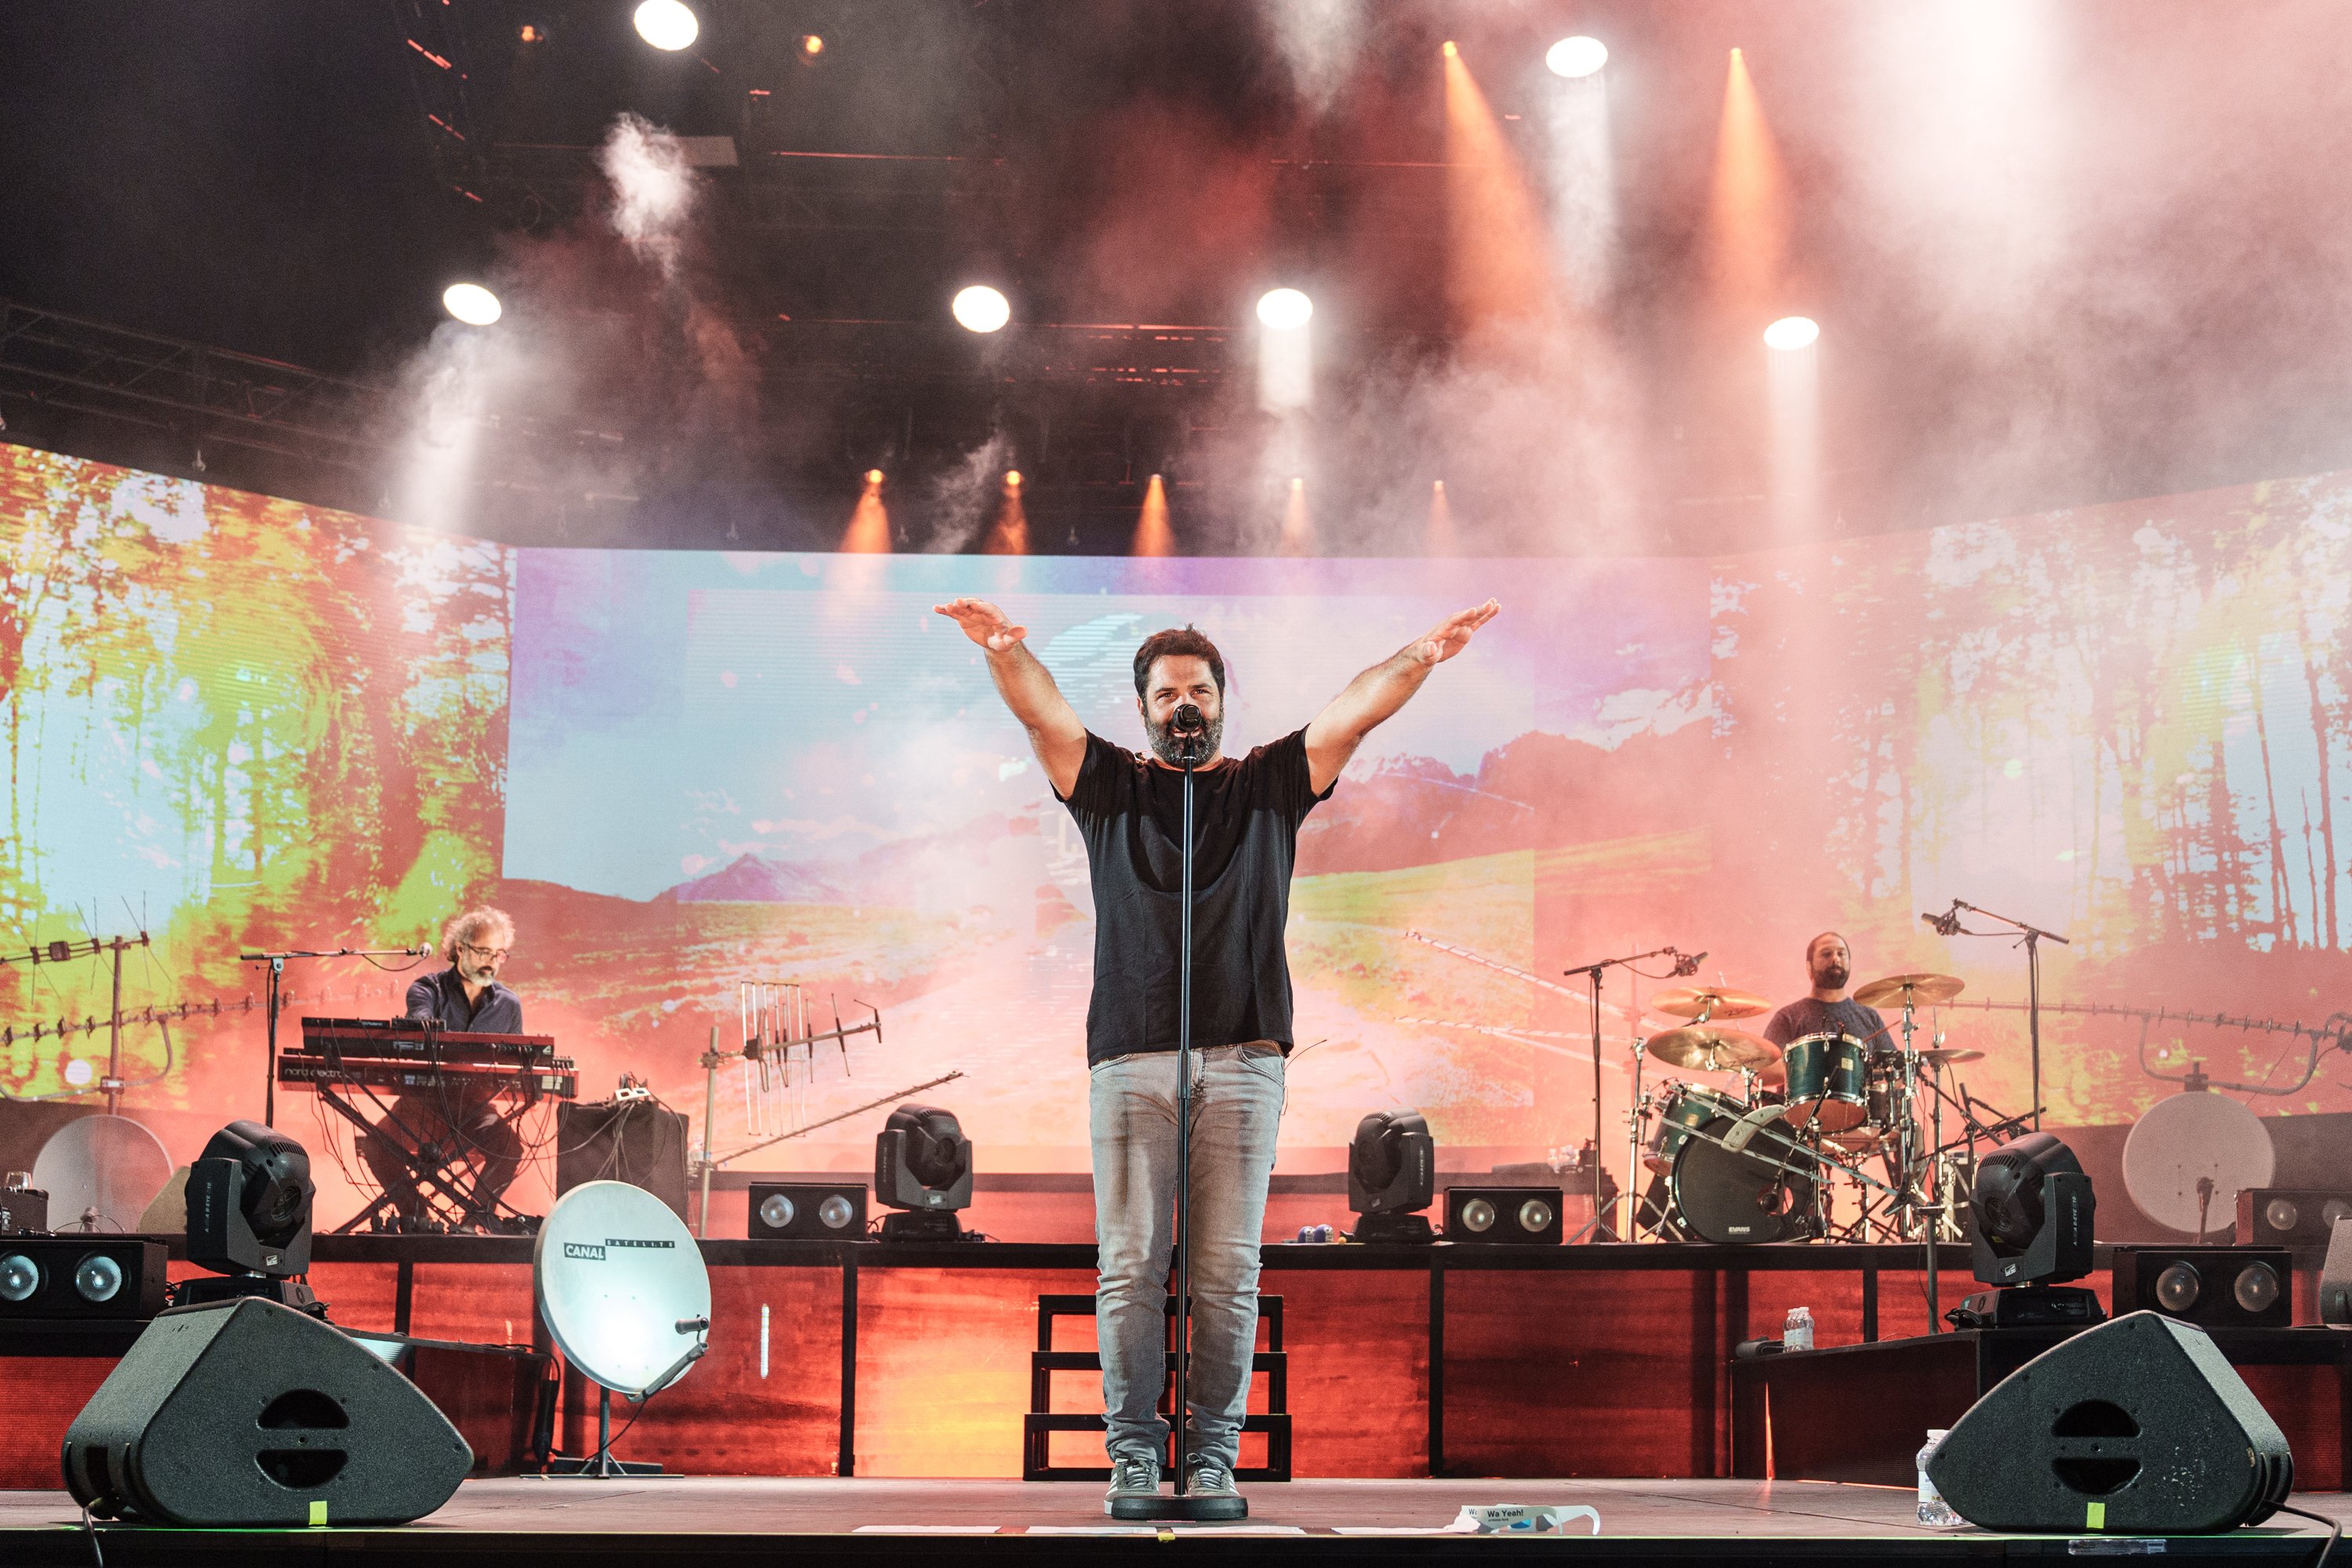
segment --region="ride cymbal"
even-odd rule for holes
[[[1922,1050],[1918,1054],[1921,1060],[1948,1064],[1963,1063],[1981,1059],[1986,1053],[1978,1049],[1963,1047],[1943,1047]]]
[[[1947,974],[1924,973],[1891,975],[1873,982],[1854,991],[1852,998],[1860,1005],[1875,1007],[1889,1005],[1901,1005],[1907,997],[1913,1005],[1934,1005],[1954,998],[1964,989],[1964,982],[1958,977]]]
[[[1684,1026],[1652,1037],[1646,1045],[1651,1055],[1674,1066],[1702,1071],[1729,1071],[1779,1060],[1780,1048],[1760,1037],[1709,1025]]]
[[[1684,1018],[1707,1017],[1711,1020],[1729,1020],[1763,1015],[1773,1009],[1769,1000],[1757,994],[1717,988],[1688,987],[1666,990],[1658,994],[1648,1003],[1651,1009],[1667,1016]]]

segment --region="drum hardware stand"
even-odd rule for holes
[[[2063,945],[2071,945],[2068,938],[1955,898],[1949,913],[1939,921],[1930,920],[1939,932],[1948,935],[1991,936],[2009,934],[2004,932],[1969,931],[1961,926],[1957,917],[1964,910],[2015,929],[2028,954],[2028,1004],[2032,1130],[2041,1131],[2042,1104],[2041,1088],[2039,941],[2045,938]]]
[[[282,1005],[281,985],[286,962],[292,959],[315,960],[347,958],[373,959],[395,957],[431,958],[435,949],[421,943],[417,947],[386,950],[283,951],[239,953],[240,962],[268,963],[265,1003],[266,1030],[265,1125],[274,1125],[274,1101],[278,1058],[278,1022]]]
[[[1663,956],[1674,959],[1673,976],[1696,974],[1701,955],[1685,955],[1672,944],[1635,954],[1601,960],[1564,969],[1563,975],[1585,975],[1590,983],[1591,1033],[1594,1091],[1594,1146],[1598,1164],[1598,1152],[1605,1143],[1602,1074],[1601,987],[1605,971],[1612,966],[1631,967],[1634,963]],[[1580,1240],[1588,1234],[1612,1234],[1601,1228],[1601,1215],[1599,1204],[1599,1183],[1594,1184],[1595,1208],[1592,1220],[1570,1241]],[[1629,1168],[1628,1191],[1633,1178]],[[1640,1047],[1637,1044],[1637,1074]]]
[[[1626,1205],[1623,1236],[1626,1240],[1636,1240],[1641,1228],[1643,1199],[1639,1184],[1643,1133],[1650,1106],[1643,1086],[1643,1068],[1646,1052],[1646,1037],[1637,1034],[1633,1040],[1633,1067],[1627,1117],[1629,1146],[1627,1174],[1624,1189]],[[1599,1219],[1598,1184],[1596,1180],[1594,1221]]]

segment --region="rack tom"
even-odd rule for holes
[[[1788,1043],[1782,1049],[1787,1079],[1788,1123],[1793,1127],[1811,1125],[1825,1132],[1839,1132],[1861,1125],[1868,1117],[1868,1053],[1862,1043],[1841,1032],[1832,1031],[1805,1036]]]

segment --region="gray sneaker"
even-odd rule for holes
[[[1160,1492],[1160,1479],[1159,1463],[1151,1457],[1114,1457],[1110,1486],[1105,1497],[1105,1514],[1115,1514],[1118,1504],[1123,1500],[1156,1498]]]
[[[1189,1474],[1188,1494],[1195,1497],[1236,1499],[1240,1498],[1231,1468],[1221,1461],[1213,1459],[1195,1459]]]

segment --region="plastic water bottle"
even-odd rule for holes
[[[1916,1519],[1922,1525],[1950,1526],[1964,1522],[1943,1500],[1928,1476],[1927,1466],[1931,1458],[1948,1435],[1948,1429],[1928,1429],[1925,1444],[1916,1455],[1917,1486]]]
[[[1809,1308],[1800,1306],[1790,1310],[1786,1319],[1783,1336],[1783,1345],[1786,1352],[1809,1351],[1814,1348],[1814,1324]]]

